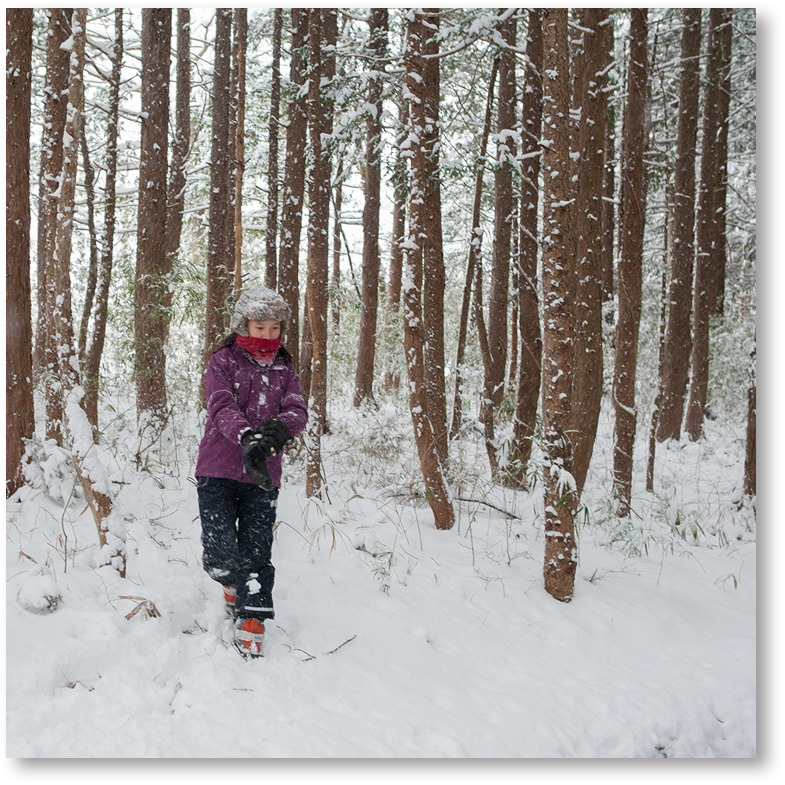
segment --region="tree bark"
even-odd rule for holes
[[[661,275],[660,304],[660,310],[658,336],[658,382],[657,391],[652,409],[651,422],[649,436],[649,446],[646,479],[646,490],[650,493],[654,493],[654,482],[656,451],[656,439],[657,425],[662,397],[663,381],[663,363],[667,317],[668,271],[670,267],[670,257],[672,249],[672,208],[673,200],[672,189],[668,189],[666,193],[663,260]]]
[[[620,240],[618,271],[618,321],[616,330],[613,393],[615,417],[614,450],[614,490],[617,500],[619,517],[628,517],[630,513],[634,441],[637,419],[635,399],[635,386],[641,306],[643,236],[645,214],[644,191],[644,160],[648,71],[647,37],[648,33],[648,9],[632,9],[627,95],[624,123],[624,136],[621,177]]]
[[[31,112],[33,9],[6,9],[6,495],[8,499],[23,483],[22,464],[25,452],[25,439],[32,438],[34,430],[30,264],[30,136]]]
[[[614,282],[614,246],[615,224],[615,163],[616,155],[615,124],[615,108],[611,102],[607,107],[605,128],[606,132],[604,151],[603,195],[601,224],[602,242],[602,294],[606,324],[613,324]],[[614,59],[614,34],[613,17],[609,17],[606,28],[607,40],[607,50],[609,54],[609,71]]]
[[[439,17],[437,12],[427,9],[417,13],[415,22],[408,27],[407,35],[413,44],[408,48],[407,85],[411,96],[409,109],[412,144],[410,191],[410,241],[417,245],[417,253],[422,255],[423,278],[422,303],[424,322],[424,380],[429,416],[439,459],[442,464],[446,461],[448,450],[444,369],[444,299],[445,277],[441,215],[441,194],[439,180],[439,126],[440,66],[438,41]]]
[[[80,364],[83,365],[86,353],[86,346],[89,322],[93,309],[97,283],[98,267],[98,253],[95,222],[95,208],[94,171],[90,160],[87,136],[83,129],[79,142],[82,155],[86,199],[89,242],[89,260],[86,290],[81,322],[79,330],[78,349]]]
[[[233,9],[234,40],[233,45],[233,75],[232,82],[234,113],[234,122],[230,129],[233,160],[230,170],[230,182],[229,187],[232,192],[233,217],[230,234],[232,242],[232,259],[234,283],[233,289],[235,301],[239,298],[243,284],[243,270],[242,257],[243,235],[242,213],[245,158],[246,63],[247,45],[247,8]],[[273,227],[273,250],[275,249],[277,226],[277,215]],[[275,198],[277,204],[277,168],[275,178],[276,193]],[[275,147],[277,167],[277,139]]]
[[[382,82],[379,75],[370,78],[368,90],[368,101],[369,111],[366,117],[365,182],[365,202],[363,214],[363,245],[362,300],[358,353],[353,406],[358,407],[365,401],[374,403],[373,389],[376,342],[380,261],[379,242],[379,224],[381,189]],[[384,71],[383,59],[386,55],[387,47],[388,12],[386,8],[371,8],[369,19],[369,52],[376,60],[372,67],[374,71]]]
[[[284,343],[298,366],[303,370],[298,360],[300,348],[299,254],[304,202],[307,123],[305,100],[297,91],[304,84],[307,52],[308,16],[307,9],[292,8],[292,52],[290,64],[290,81],[295,91],[288,104],[288,117],[286,125],[286,146],[285,167],[281,216],[279,262],[279,292],[290,307],[292,315],[284,336]]]
[[[113,264],[116,196],[116,184],[120,90],[123,54],[123,9],[115,9],[115,39],[109,90],[109,105],[105,164],[106,174],[104,196],[104,225],[95,300],[95,311],[92,337],[86,349],[83,368],[82,383],[85,390],[85,409],[87,417],[94,431],[98,430],[99,373],[105,340],[111,277]]]
[[[331,165],[329,153],[323,146],[323,138],[332,132],[332,103],[325,90],[335,76],[335,57],[334,50],[337,38],[336,12],[331,9],[311,9],[309,13],[309,44],[310,66],[308,104],[308,121],[311,156],[311,168],[308,179],[309,214],[308,235],[308,271],[307,292],[308,312],[313,348],[309,402],[309,419],[306,435],[307,454],[306,477],[306,492],[308,496],[322,497],[324,492],[321,470],[321,438],[325,430],[326,418],[327,348],[327,300],[329,253],[329,221]]]
[[[181,239],[186,187],[186,171],[191,142],[190,111],[191,82],[190,77],[190,9],[177,8],[177,58],[176,81],[175,125],[169,176],[166,222],[166,245],[167,265],[164,275],[170,277],[179,253]],[[164,320],[164,345],[168,338],[171,321],[171,309],[174,291],[172,286],[167,286],[163,316]]]
[[[715,200],[719,190],[723,162],[715,157],[720,122],[719,111],[720,92],[723,87],[720,73],[722,65],[722,49],[719,37],[724,15],[723,9],[711,8],[709,14],[709,27],[707,42],[700,178],[697,203],[695,273],[693,297],[693,332],[691,366],[691,379],[685,424],[685,430],[692,441],[699,439],[703,431],[703,423],[708,394],[709,356],[709,329],[711,282],[711,264],[718,257],[713,253],[715,244],[725,242],[717,233],[717,211]]]
[[[716,227],[717,239],[713,247],[712,262],[710,268],[713,273],[710,280],[710,307],[712,315],[721,316],[724,310],[727,251],[726,228],[726,205],[728,162],[729,109],[731,90],[731,57],[733,34],[732,20],[734,9],[724,9],[719,29],[718,42],[721,52],[721,60],[719,77],[721,86],[718,98],[718,125],[717,142],[714,154],[715,159],[718,163],[718,186],[714,200],[716,212]]]
[[[62,147],[67,105],[70,52],[60,46],[70,37],[72,9],[50,9],[47,43],[47,63],[39,187],[37,247],[37,266],[38,317],[35,330],[34,368],[43,381],[45,396],[46,439],[55,439],[58,445],[63,445],[62,421],[64,417],[61,393],[58,378],[57,356],[51,326],[53,302],[52,297],[52,284],[46,277],[52,259],[60,175],[62,171],[63,152]]]
[[[668,319],[663,367],[663,389],[662,404],[659,414],[657,440],[680,439],[688,377],[691,342],[690,320],[692,301],[695,211],[695,152],[699,98],[699,66],[701,9],[683,9],[683,22],[677,156],[674,178],[674,238]]]
[[[228,192],[230,181],[229,139],[231,64],[231,9],[217,9],[216,14],[216,25],[210,177],[209,226],[208,247],[206,321],[204,367],[215,347],[227,332],[230,313],[229,299],[232,293],[234,259],[232,238],[226,235],[229,225],[228,212],[232,199]]]
[[[484,391],[480,415],[484,428],[485,441],[492,477],[497,475],[498,465],[494,418],[503,398],[507,360],[510,263],[512,228],[514,220],[514,201],[512,187],[512,170],[515,165],[515,147],[513,136],[515,121],[515,72],[513,51],[503,46],[498,54],[499,72],[499,89],[497,107],[497,144],[494,180],[494,236],[487,323],[488,358],[484,365]],[[515,46],[516,22],[511,18],[500,24],[500,38],[506,46]]]
[[[339,154],[336,169],[335,180],[332,189],[334,216],[332,238],[332,265],[331,280],[329,290],[333,329],[336,335],[340,325],[340,318],[342,301],[340,260],[341,256],[341,217],[343,202],[344,162],[343,155]]]
[[[744,478],[744,494],[752,498],[756,497],[756,333],[755,335],[751,354],[750,379],[748,390],[748,412],[746,438],[745,473]]]
[[[570,424],[574,358],[571,338],[574,301],[574,265],[568,254],[570,232],[569,217],[570,186],[569,65],[566,9],[544,9],[542,20],[544,58],[543,69],[543,166],[544,182],[543,207],[543,374],[542,397],[546,462],[544,469],[545,539],[544,578],[546,591],[559,601],[569,602],[573,595],[577,555],[573,521],[578,499],[572,476],[571,444],[567,434]]]
[[[527,60],[522,115],[522,167],[519,251],[519,309],[520,355],[513,442],[510,466],[510,481],[519,487],[525,487],[527,466],[530,458],[535,430],[541,378],[542,340],[539,315],[538,272],[538,225],[542,114],[542,70],[543,66],[542,11],[537,9],[530,9],[528,19]]]
[[[278,131],[280,120],[280,96],[281,88],[280,67],[282,28],[282,9],[274,9],[272,65],[270,96],[270,112],[268,126],[268,192],[266,226],[265,285],[275,290],[278,285],[278,256],[276,246],[278,226],[278,148],[279,144]]]
[[[609,58],[607,28],[609,10],[589,8],[583,11],[582,26],[585,32],[583,59],[583,89],[581,102],[580,151],[580,174],[578,186],[577,237],[577,279],[574,347],[575,354],[574,395],[572,414],[573,470],[578,492],[582,492],[589,466],[597,430],[602,397],[603,370],[602,320],[603,235],[601,230],[606,112],[607,108],[606,89]]]
[[[171,39],[171,9],[142,9],[142,125],[140,155],[136,274],[135,279],[135,326],[137,418],[143,445],[155,443],[167,420],[166,357],[164,350],[166,293],[169,287],[166,233],[168,162],[169,70]]]
[[[407,24],[404,63],[409,100],[410,130],[414,138],[410,177],[410,218],[409,237],[404,248],[403,300],[404,342],[410,391],[409,402],[415,439],[427,497],[438,530],[447,530],[454,525],[455,515],[443,471],[443,461],[447,451],[440,449],[440,428],[447,424],[428,382],[433,382],[433,368],[439,361],[429,350],[428,344],[436,335],[437,329],[429,320],[443,318],[443,302],[441,314],[434,314],[432,310],[440,307],[439,297],[443,297],[443,284],[438,286],[438,268],[426,274],[426,268],[441,266],[441,227],[436,218],[440,211],[438,184],[428,177],[438,171],[438,160],[433,159],[438,112],[433,103],[433,90],[438,98],[438,60],[433,58],[427,66],[423,56],[434,53],[433,30],[438,28],[438,17],[431,18],[427,9],[410,13]],[[442,437],[446,440],[446,426]],[[430,201],[430,211],[425,207]]]
[[[514,52],[510,49],[502,48],[499,53],[499,71],[497,113],[497,142],[494,183],[494,238],[487,325],[490,356],[490,374],[486,395],[494,410],[498,408],[503,398],[508,344],[507,324],[508,318],[510,263],[513,209],[512,175],[515,164],[516,149],[514,144],[516,75]],[[515,18],[509,18],[500,25],[500,36],[505,45],[514,48],[516,36]]]

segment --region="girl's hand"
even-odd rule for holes
[[[274,419],[265,421],[257,430],[257,434],[261,436],[265,443],[271,448],[269,454],[273,455],[277,455],[292,438],[289,427],[281,420]]]
[[[243,435],[241,442],[243,449],[243,462],[244,470],[255,484],[259,485],[262,489],[268,491],[273,490],[274,486],[266,461],[271,454],[269,443],[262,434],[249,431]]]

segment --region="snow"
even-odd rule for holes
[[[418,470],[410,426],[401,412],[359,413],[345,406],[323,445],[329,502],[306,499],[301,465],[287,464],[274,546],[276,619],[268,624],[265,658],[246,662],[233,650],[220,587],[203,573],[196,492],[184,459],[153,474],[112,466],[117,511],[127,525],[128,573],[125,579],[100,561],[94,525],[82,498],[47,493],[44,472],[7,502],[7,756],[12,757],[453,758],[523,758],[754,757],[756,753],[756,554],[754,514],[748,504],[738,506],[744,445],[711,421],[706,444],[662,444],[658,454],[656,495],[645,494],[638,476],[633,501],[635,521],[615,519],[607,512],[613,421],[606,409],[584,499],[589,520],[577,518],[579,561],[574,600],[562,605],[543,591],[542,483],[530,494],[488,484],[482,443],[453,449],[467,485],[457,496],[457,524],[449,533],[435,530],[429,509],[409,492]],[[66,456],[49,446],[47,470],[58,488],[67,484]],[[396,469],[379,468],[381,452]],[[359,440],[347,454],[346,438]]]

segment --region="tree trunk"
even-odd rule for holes
[[[229,25],[229,59],[228,118],[226,159],[227,160],[225,193],[227,197],[224,214],[226,222],[225,231],[226,250],[225,248],[228,296],[230,300],[235,301],[235,295],[242,287],[242,270],[236,270],[238,231],[236,219],[241,216],[241,205],[238,213],[236,199],[236,192],[238,172],[237,151],[239,99],[239,60],[241,56],[238,44],[237,26],[241,15],[238,9],[230,9],[231,19]],[[239,230],[239,240],[242,244],[242,226]],[[230,309],[227,307],[227,328]]]
[[[306,495],[321,497],[324,493],[321,470],[321,436],[325,432],[326,414],[327,353],[327,298],[329,255],[329,220],[331,165],[329,153],[322,145],[323,138],[332,132],[332,103],[325,90],[335,76],[334,49],[337,37],[336,11],[329,9],[311,9],[309,13],[309,44],[310,66],[308,104],[308,121],[311,156],[311,168],[308,179],[309,213],[308,238],[308,271],[307,292],[308,312],[313,348],[309,402],[309,419],[306,436],[307,453],[306,482]]]
[[[247,23],[247,8],[237,8],[233,10],[235,35],[234,44],[234,66],[235,76],[233,80],[235,114],[234,131],[232,145],[234,159],[233,166],[233,176],[230,171],[230,187],[233,193],[233,211],[232,232],[230,238],[232,240],[234,283],[233,289],[235,302],[239,297],[243,286],[243,270],[242,257],[243,235],[242,213],[245,160],[245,131],[246,85]],[[275,248],[277,225],[277,218],[273,226],[273,249]],[[277,169],[276,171],[276,203],[277,201]],[[275,147],[277,167],[277,142]]]
[[[363,246],[362,303],[354,398],[354,406],[358,407],[365,401],[374,402],[373,387],[377,323],[380,257],[379,248],[379,225],[381,182],[382,82],[377,75],[369,81],[368,100],[369,111],[366,117],[365,184],[365,202],[363,214]],[[387,8],[371,8],[369,20],[369,49],[371,56],[379,61],[372,66],[375,71],[383,71],[383,59],[386,55],[387,47],[388,13]]]
[[[663,268],[661,274],[660,309],[658,340],[658,385],[652,412],[649,436],[649,449],[646,478],[646,490],[650,493],[654,493],[654,481],[656,450],[656,439],[657,425],[662,398],[663,378],[663,363],[667,317],[668,270],[670,269],[670,257],[672,249],[672,209],[673,199],[672,188],[666,192],[663,263]]]
[[[310,313],[307,288],[306,288],[303,305],[301,344],[298,351],[299,361],[301,387],[306,401],[310,400],[311,381],[312,375],[313,345],[309,313]]]
[[[748,412],[746,438],[746,449],[744,483],[744,494],[750,497],[756,497],[756,333],[751,354],[750,379],[748,391]]]
[[[645,212],[643,196],[644,186],[644,160],[648,71],[647,37],[648,33],[648,9],[632,9],[628,78],[628,91],[625,109],[623,154],[621,175],[620,240],[618,271],[618,321],[616,330],[613,393],[615,417],[614,452],[614,490],[617,500],[619,517],[628,517],[630,513],[634,443],[637,418],[635,399],[635,386],[641,306],[643,236]]]
[[[604,148],[603,195],[601,224],[602,244],[602,293],[606,324],[613,324],[614,282],[614,250],[615,216],[615,108],[611,102],[607,107],[605,128],[606,132]],[[607,50],[610,58],[609,67],[613,63],[614,39],[613,17],[609,17],[606,28],[607,40]]]
[[[334,216],[332,238],[332,268],[330,288],[330,303],[332,315],[333,330],[336,335],[339,329],[342,300],[340,258],[341,260],[341,217],[343,201],[344,164],[343,155],[339,154],[336,169],[335,181],[332,189]]]
[[[50,9],[47,43],[46,81],[39,185],[37,261],[38,268],[37,285],[38,316],[35,332],[34,368],[43,381],[45,396],[46,438],[55,440],[59,445],[63,444],[62,422],[64,418],[61,393],[58,378],[57,357],[51,325],[52,317],[52,284],[47,279],[48,266],[52,260],[59,185],[63,156],[62,146],[67,104],[70,52],[60,46],[70,37],[72,9]]]
[[[486,398],[490,399],[492,408],[497,410],[503,399],[508,342],[507,327],[509,295],[510,261],[513,209],[512,175],[515,165],[516,150],[513,137],[515,125],[515,95],[516,87],[515,58],[512,49],[502,48],[499,53],[499,89],[497,107],[497,144],[494,183],[494,238],[487,323],[490,355],[490,377],[487,381]],[[516,25],[513,17],[500,24],[500,36],[506,46],[515,47]]]
[[[33,437],[34,428],[30,262],[30,146],[33,9],[6,9],[6,326],[6,497],[12,496],[23,483],[22,463],[25,452],[25,440]]]
[[[606,112],[607,108],[606,89],[609,59],[607,27],[608,9],[584,9],[582,23],[585,34],[583,58],[583,89],[581,102],[580,151],[580,174],[578,186],[577,237],[577,261],[578,267],[576,296],[574,397],[572,410],[573,472],[578,492],[582,492],[589,466],[597,430],[602,397],[603,375],[602,316],[603,237],[601,229]]]
[[[113,262],[116,196],[116,185],[120,83],[122,71],[123,49],[123,9],[115,9],[115,39],[109,91],[109,105],[105,165],[106,173],[104,199],[104,229],[101,247],[101,255],[96,290],[92,338],[86,350],[82,381],[85,392],[85,409],[87,417],[94,431],[98,430],[99,373],[105,340],[108,311],[109,292]]]
[[[441,215],[441,196],[439,180],[439,98],[440,94],[438,44],[439,15],[434,9],[417,13],[415,22],[408,27],[408,34],[414,46],[408,51],[407,86],[411,95],[409,108],[412,145],[410,203],[411,222],[410,241],[417,244],[417,253],[422,255],[423,280],[424,378],[427,407],[439,460],[442,464],[446,461],[448,450],[444,369],[444,299],[445,277]]]
[[[403,259],[403,244],[405,240],[406,224],[406,200],[408,191],[406,183],[406,164],[400,145],[406,137],[408,121],[408,105],[402,96],[400,99],[394,170],[392,178],[393,198],[392,232],[390,253],[389,276],[387,288],[386,337],[387,350],[385,356],[391,364],[385,373],[384,386],[386,391],[397,390],[400,383],[400,375],[392,369],[393,356],[400,350],[396,345],[398,332],[396,328],[400,309]]]
[[[515,79],[514,56],[511,50],[502,47],[498,55],[499,69],[499,89],[497,111],[497,145],[494,182],[494,238],[487,323],[488,358],[484,365],[484,391],[480,414],[484,429],[485,441],[492,477],[496,476],[498,467],[494,417],[503,399],[507,358],[508,337],[507,328],[508,315],[511,241],[514,214],[512,184],[512,170],[515,163],[515,146],[512,136],[515,123]],[[508,46],[515,46],[516,28],[514,19],[508,19],[500,25],[501,40]]]
[[[190,117],[190,9],[177,8],[177,56],[175,121],[174,138],[172,146],[172,158],[169,168],[169,176],[166,223],[166,243],[167,265],[165,275],[170,277],[179,253],[181,239],[186,187],[186,167],[190,149],[191,138]],[[164,345],[168,338],[171,321],[171,309],[174,291],[169,285],[166,289],[164,312]]]
[[[720,79],[721,87],[718,98],[718,123],[717,144],[713,155],[718,164],[718,187],[714,200],[716,215],[715,229],[717,238],[713,246],[711,286],[710,305],[712,315],[722,316],[724,309],[727,248],[726,233],[726,205],[727,183],[729,117],[729,109],[731,90],[731,56],[733,35],[732,18],[735,9],[724,9],[719,29],[718,44],[721,50]]]
[[[87,217],[89,241],[89,260],[86,290],[78,341],[78,353],[81,366],[84,363],[89,322],[93,309],[98,273],[98,253],[95,222],[94,170],[90,162],[87,135],[83,132],[79,141],[82,154],[84,178],[87,208]]]
[[[506,384],[510,398],[515,394],[518,363],[519,341],[519,304],[520,300],[519,293],[520,282],[519,257],[519,231],[517,211],[517,199],[515,199],[511,231],[511,276],[509,329],[510,339],[509,359]]]
[[[430,291],[438,277],[438,270],[433,269],[426,275],[426,267],[438,267],[441,257],[441,225],[435,219],[440,210],[438,183],[428,177],[438,170],[438,160],[433,159],[433,147],[439,138],[435,128],[438,117],[437,107],[433,105],[433,89],[438,99],[438,60],[433,58],[427,66],[423,56],[434,53],[433,30],[438,27],[438,17],[431,18],[428,9],[411,13],[407,22],[404,64],[410,103],[410,131],[414,138],[410,177],[410,219],[409,238],[405,246],[403,281],[403,307],[404,341],[410,392],[409,401],[415,439],[425,486],[425,493],[434,516],[436,529],[450,529],[454,525],[455,515],[443,472],[443,453],[439,446],[440,436],[438,429],[445,425],[444,416],[429,384],[433,382],[433,366],[439,362],[429,351],[428,342],[437,335],[432,322],[429,330],[429,320],[436,316],[437,326],[444,313],[435,314],[431,311],[440,306],[439,297],[443,297],[443,278],[441,287]],[[430,124],[430,134],[426,128],[426,117]],[[425,205],[430,201],[430,208],[427,212]]]
[[[167,273],[166,216],[168,169],[169,73],[171,38],[171,9],[142,9],[142,122],[139,178],[140,182],[139,195],[135,289],[135,327],[137,416],[142,444],[147,445],[156,441],[167,421],[167,402],[165,378],[166,358],[164,350],[166,293],[170,284],[170,277]]]
[[[278,263],[276,246],[278,215],[278,129],[280,122],[280,94],[281,88],[280,65],[282,30],[282,9],[276,8],[274,14],[272,64],[270,95],[270,110],[268,126],[268,192],[266,226],[265,285],[275,290],[278,285]]]
[[[486,104],[486,109],[478,157],[475,164],[475,182],[472,215],[472,225],[469,243],[466,272],[460,316],[456,362],[456,375],[450,440],[457,438],[460,433],[462,417],[462,396],[463,370],[472,292],[475,281],[478,261],[480,257],[483,233],[480,223],[483,183],[486,162],[487,145],[491,126],[494,91],[499,60],[494,58],[490,76]]]
[[[529,10],[526,72],[522,116],[522,171],[519,231],[519,310],[520,356],[513,443],[510,465],[510,479],[513,484],[523,488],[526,483],[526,470],[531,454],[540,391],[542,348],[542,340],[539,315],[538,274],[538,215],[542,114],[542,71],[543,65],[542,12],[537,9]]]
[[[349,254],[349,247],[343,229],[343,222],[341,217],[343,213],[343,185],[351,173],[351,169],[344,171],[344,151],[340,149],[337,153],[337,159],[333,181],[332,193],[333,215],[333,230],[331,248],[333,259],[332,270],[330,274],[329,305],[332,315],[333,335],[337,335],[341,324],[341,311],[343,307],[343,293],[341,267],[341,256],[345,250],[347,258],[351,267],[351,258]],[[341,241],[343,237],[345,249],[341,248]],[[357,298],[361,299],[358,289]],[[355,274],[352,270],[352,279]]]
[[[695,152],[699,98],[699,66],[701,9],[683,9],[683,22],[677,151],[677,158],[674,176],[674,239],[671,280],[669,292],[669,308],[663,369],[663,394],[658,423],[657,441],[680,438],[683,412],[688,379],[691,342],[690,320],[692,300],[695,208]]]
[[[544,469],[545,539],[544,576],[546,591],[560,601],[569,602],[573,594],[577,555],[573,521],[578,499],[572,476],[571,444],[567,434],[570,423],[574,360],[571,336],[574,296],[574,265],[568,254],[569,238],[572,229],[568,222],[570,194],[569,64],[566,9],[544,9],[542,20],[544,58],[543,69],[543,166],[544,182],[543,207],[543,375],[542,398],[546,460]]]
[[[693,297],[693,332],[691,365],[692,373],[684,428],[692,442],[699,439],[703,431],[703,423],[708,394],[709,356],[709,338],[711,264],[716,258],[712,247],[723,240],[716,231],[717,211],[714,201],[718,193],[723,162],[715,157],[720,120],[719,113],[719,95],[723,86],[721,82],[722,50],[719,37],[724,15],[723,9],[711,8],[709,14],[709,28],[706,47],[707,52],[705,80],[700,179],[697,204],[695,274]]]
[[[299,88],[304,84],[307,52],[308,9],[292,8],[292,52],[290,66],[290,81],[295,91],[289,101],[286,128],[286,154],[281,217],[279,261],[279,292],[291,309],[291,322],[287,325],[284,341],[297,366],[303,369],[298,360],[300,347],[299,308],[299,255],[304,201],[307,123],[305,98],[299,95]]]
[[[228,221],[228,206],[233,202],[228,191],[230,181],[229,139],[231,64],[231,9],[217,9],[216,16],[215,58],[213,80],[213,109],[210,174],[209,227],[208,243],[206,321],[204,367],[215,347],[228,330],[230,313],[229,300],[232,293],[234,259],[232,238],[227,237]]]
[[[86,31],[86,9],[74,9],[71,26],[73,39],[70,57],[69,76],[68,109],[63,135],[63,166],[61,174],[56,227],[51,263],[48,267],[47,278],[53,288],[52,328],[58,350],[58,366],[63,395],[67,429],[72,441],[71,450],[75,469],[97,527],[103,563],[111,563],[123,576],[125,572],[125,536],[121,517],[114,515],[109,482],[105,469],[106,459],[95,442],[83,406],[83,392],[80,384],[78,358],[74,341],[70,281],[70,266],[78,154],[77,145],[83,120],[83,78]]]

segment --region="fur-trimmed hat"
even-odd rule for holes
[[[247,326],[249,321],[261,321],[270,319],[281,322],[283,327],[285,323],[292,315],[289,307],[281,295],[269,288],[263,286],[259,286],[242,292],[236,304],[230,325],[230,331],[241,336],[248,336]]]

